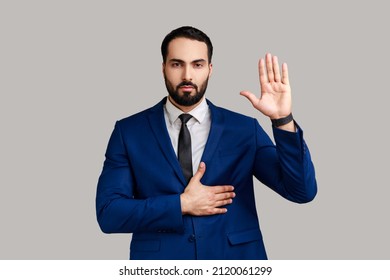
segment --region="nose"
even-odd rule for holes
[[[183,74],[183,78],[182,76],[183,81],[192,81],[192,75],[190,66],[185,66],[187,67],[184,67]]]

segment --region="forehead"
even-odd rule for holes
[[[200,59],[208,60],[208,52],[206,43],[186,38],[176,38],[169,43],[168,48],[167,60],[174,59],[180,59],[184,61],[192,61]]]

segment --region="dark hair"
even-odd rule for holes
[[[174,39],[179,38],[186,38],[206,43],[208,50],[208,62],[211,63],[213,51],[213,47],[210,39],[205,33],[200,30],[190,26],[183,26],[172,31],[168,34],[167,34],[162,43],[161,47],[161,51],[164,64],[166,60],[168,52],[168,46],[170,42]]]

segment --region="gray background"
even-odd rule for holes
[[[316,200],[309,204],[299,205],[286,201],[258,183],[256,187],[257,204],[266,245],[270,259],[390,259],[390,248],[388,160],[389,156],[389,114],[388,110],[390,45],[388,38],[389,15],[383,1],[230,1],[103,1],[0,1],[0,94],[0,121],[1,125],[0,150],[0,259],[128,259],[129,235],[105,235],[99,229],[95,219],[94,204],[97,180],[101,170],[107,142],[116,121],[153,105],[166,95],[161,72],[160,43],[170,30],[182,25],[193,25],[205,31],[211,38],[215,46],[214,70],[207,93],[208,98],[218,105],[258,118],[267,132],[271,132],[269,120],[258,114],[238,91],[246,89],[259,93],[257,60],[269,51],[288,63],[293,94],[293,113],[303,128],[316,167],[319,192]]]

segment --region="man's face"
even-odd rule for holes
[[[190,107],[198,104],[202,99],[206,90],[208,81],[212,71],[212,65],[208,63],[208,54],[207,45],[202,42],[185,38],[176,38],[169,43],[168,48],[168,52],[165,64],[163,62],[163,72],[166,86],[172,101],[178,105],[186,107]]]

